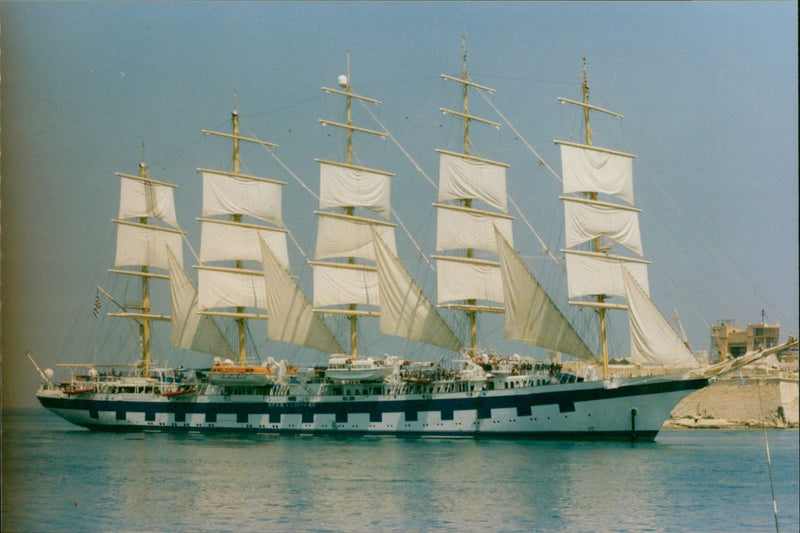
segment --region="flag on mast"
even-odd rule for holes
[[[94,317],[98,317],[100,308],[101,307],[100,294],[99,290],[97,290],[93,308],[93,313]]]

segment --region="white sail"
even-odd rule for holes
[[[177,229],[178,225],[174,201],[174,185],[129,175],[118,174],[121,178],[119,214],[119,219],[149,217],[155,217]]]
[[[333,207],[363,207],[371,210],[379,214],[388,220],[390,216],[390,181],[391,173],[340,163],[318,160],[320,164],[320,202],[319,207],[323,209]]]
[[[267,310],[266,292],[262,272],[240,269],[198,266],[198,283],[199,287],[198,302],[199,307],[204,310],[227,307],[253,307]]]
[[[439,305],[460,300],[485,300],[499,303],[503,303],[503,287],[499,264],[497,262],[458,257],[434,256],[437,260],[437,297]]]
[[[643,252],[638,217],[639,209],[585,199],[561,196],[564,201],[566,246],[573,247],[598,237],[604,236],[622,245],[641,256]]]
[[[380,329],[381,333],[388,334],[419,341],[455,351],[461,350],[462,344],[441,317],[418,285],[413,280],[397,258],[396,252],[389,247],[376,228],[372,228],[376,254],[378,281],[381,304]]]
[[[499,253],[504,292],[505,314],[505,337],[590,360],[596,360],[594,355],[529,271],[508,242],[507,242],[498,230],[496,236],[500,248]]]
[[[613,195],[631,204],[634,204],[632,159],[634,155],[617,152],[591,146],[557,141],[561,147],[563,186],[563,193],[584,192],[595,192]]]
[[[210,261],[243,260],[261,261],[260,239],[266,241],[270,248],[284,267],[289,269],[289,260],[286,236],[286,231],[281,229],[214,219],[201,219],[202,224],[200,261],[204,263]]]
[[[321,259],[337,257],[356,257],[375,261],[375,254],[372,235],[373,229],[378,232],[383,240],[396,256],[396,245],[394,231],[394,224],[336,213],[322,212],[318,211],[319,219],[318,231],[315,252],[315,259]]]
[[[562,250],[565,254],[568,285],[568,294],[570,298],[585,296],[604,295],[626,296],[625,285],[619,267],[620,262],[624,263],[645,293],[649,295],[649,288],[647,268],[648,262],[620,256],[600,253],[571,250]]]
[[[506,181],[506,169],[508,165],[463,154],[437,150],[440,154],[440,167],[438,200],[479,199],[503,212],[507,212]]]
[[[311,262],[313,270],[313,279],[314,293],[313,300],[315,308],[337,305],[361,304],[372,305],[379,305],[379,295],[376,268],[371,266],[340,263],[331,263]]]
[[[250,215],[278,225],[282,225],[281,208],[281,191],[284,183],[279,181],[233,173],[225,173],[217,171],[203,171],[203,199],[202,216],[221,215]]]
[[[633,362],[695,367],[699,366],[697,362],[687,347],[636,280],[635,276],[631,273],[626,265],[619,264],[619,269],[625,286],[630,327],[631,349],[630,358]]]
[[[513,245],[512,223],[513,217],[501,214],[458,206],[441,204],[434,204],[437,209],[437,226],[436,247],[437,251],[474,248],[496,253],[499,251],[495,236],[495,228]]]
[[[117,220],[113,220],[118,224],[117,243],[115,262],[115,266],[144,266],[161,268],[165,270],[169,268],[167,250],[171,249],[182,266],[182,232],[167,228]]]
[[[178,347],[229,358],[234,356],[233,350],[211,316],[198,314],[198,298],[194,286],[173,254],[168,252],[171,302],[171,344]]]
[[[270,246],[263,239],[260,244],[268,307],[270,311],[270,318],[268,326],[268,337],[272,339],[316,349],[328,353],[343,353],[343,349],[323,320],[314,310],[286,268],[274,253]]]

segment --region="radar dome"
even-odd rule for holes
[[[348,80],[346,75],[339,75],[338,78],[338,82],[339,86],[343,87],[347,87],[348,83]]]
[[[88,373],[91,378],[95,378],[98,377],[98,373],[96,369],[94,368],[90,368],[88,372]]]
[[[52,369],[48,368],[46,369],[45,369],[44,373],[47,379],[52,379],[54,375],[54,371]]]

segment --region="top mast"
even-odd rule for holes
[[[144,369],[144,373],[145,377],[149,376],[151,361],[150,338],[150,322],[149,318],[143,317],[139,325],[141,340],[141,357]],[[147,276],[148,272],[148,265],[141,265],[142,279],[142,290],[141,313],[146,316],[150,314],[149,285]],[[143,180],[147,180],[147,168],[144,159],[144,144],[142,150],[142,160],[139,166],[139,175]],[[147,223],[147,217],[140,217],[139,222],[145,226]]]
[[[234,93],[234,105],[231,114],[231,134],[207,130],[203,130],[204,134],[215,135],[232,139],[232,171],[234,175],[241,175],[240,142],[243,141],[248,142],[271,148],[276,148],[277,144],[246,137],[240,136],[239,117],[237,108],[236,93]],[[245,319],[252,316],[245,313],[245,307],[237,306],[234,317],[237,324],[238,336],[238,361],[240,365],[245,365],[247,357],[245,336],[246,330]],[[238,225],[242,223],[243,213],[233,213],[231,216],[231,222]],[[235,259],[235,269],[243,271],[243,261],[240,259]],[[257,318],[266,318],[262,315],[256,315]]]
[[[239,133],[239,118],[236,103],[236,94],[234,91],[234,106],[231,115],[233,140],[232,147],[233,172],[238,174],[240,170]],[[236,318],[238,337],[238,357],[240,366],[246,364],[245,319],[241,317]],[[231,219],[236,223],[240,223],[242,219],[242,214],[234,214]],[[242,260],[236,260],[236,269],[242,269]],[[236,308],[237,314],[243,314],[245,309],[241,306]]]
[[[470,148],[469,127],[472,120],[499,128],[501,124],[469,114],[468,95],[468,88],[471,87],[494,94],[494,89],[471,82],[468,78],[466,63],[466,49],[465,42],[466,36],[462,34],[462,72],[460,78],[442,74],[441,77],[446,80],[461,83],[462,87],[463,112],[456,111],[444,108],[440,108],[441,113],[454,115],[463,119],[463,129],[464,155],[470,156]],[[469,321],[470,337],[470,346],[473,353],[477,352],[477,330],[476,317],[477,301],[473,298],[469,298],[465,309]],[[463,198],[461,201],[464,208],[470,209],[472,205],[472,198]],[[473,248],[466,248],[466,257],[471,260],[474,255]]]
[[[117,224],[117,250],[113,268],[109,269],[111,273],[137,277],[141,278],[141,302],[128,306],[136,311],[131,311],[125,306],[120,306],[121,312],[108,313],[109,316],[133,319],[138,323],[140,342],[140,365],[145,376],[149,376],[152,361],[151,346],[151,321],[169,321],[171,316],[152,314],[150,296],[149,278],[169,280],[167,275],[155,273],[149,268],[168,269],[167,249],[182,261],[182,238],[183,232],[179,229],[175,213],[173,191],[175,185],[150,179],[147,174],[143,148],[142,159],[139,165],[139,173],[135,175],[116,173],[121,180],[119,218],[111,220]],[[153,224],[157,218],[171,227]],[[136,270],[115,268],[123,266],[137,266]]]
[[[320,123],[324,126],[332,126],[344,129],[346,133],[346,165],[352,169],[356,169],[353,163],[354,159],[353,146],[353,132],[355,131],[380,137],[385,138],[385,132],[371,130],[354,125],[352,117],[352,100],[356,99],[378,105],[381,101],[353,93],[350,77],[349,49],[346,56],[346,74],[338,77],[338,85],[344,90],[322,87],[323,91],[344,96],[346,105],[346,118],[344,124],[320,118]],[[345,314],[349,315],[351,348],[350,352],[353,357],[358,357],[357,320],[358,315],[371,315],[372,313],[358,311],[356,303],[350,303]],[[347,217],[355,217],[355,205],[344,205],[343,208]],[[346,264],[356,266],[355,257],[349,256]],[[326,310],[322,312],[330,313],[334,310]],[[317,264],[324,269],[325,265]],[[359,167],[360,170],[368,170]]]
[[[592,132],[590,122],[590,111],[593,110],[619,118],[623,118],[620,114],[589,104],[589,97],[590,90],[588,82],[585,57],[582,57],[582,81],[581,85],[582,101],[577,101],[559,97],[559,101],[583,107],[585,142],[586,146],[593,146],[592,139]],[[598,310],[600,332],[600,342],[603,379],[608,379],[609,375],[608,364],[609,357],[608,352],[607,329],[606,309],[610,307],[616,308],[620,306],[611,306],[606,303],[606,294],[597,294],[595,306]],[[605,251],[598,236],[593,239],[592,249],[594,253],[601,253]],[[590,200],[596,202],[598,197],[598,192],[588,192],[587,194]]]
[[[352,101],[352,95],[350,79],[350,70],[349,49],[346,53],[346,79],[345,83],[346,97],[346,123],[348,127],[346,130],[347,150],[347,164],[353,165],[352,128],[352,111],[351,107]],[[357,317],[354,312],[357,308],[357,304],[351,303],[348,309],[353,313],[349,316],[350,326],[351,348],[351,355],[357,357],[358,353],[357,330]],[[345,206],[346,215],[353,216],[355,211],[354,206]],[[348,264],[355,264],[355,257],[348,257]]]
[[[605,301],[605,294],[597,294],[598,312],[600,331],[601,353],[601,358],[603,377],[604,380],[609,378],[608,359],[607,322],[606,310],[602,305]],[[587,79],[586,62],[585,57],[582,57],[582,90],[586,145],[592,146],[592,135],[590,123],[589,92],[589,87]],[[593,248],[594,252],[600,252],[600,237],[598,236],[593,241]],[[589,195],[591,200],[597,201],[597,193],[592,191]]]

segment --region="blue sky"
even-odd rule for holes
[[[553,139],[579,139],[580,115],[555,101],[558,95],[578,99],[582,56],[587,58],[592,103],[623,113],[624,120],[593,118],[594,143],[635,153],[636,203],[643,209],[642,228],[653,299],[667,316],[678,309],[694,349],[708,349],[708,325],[727,317],[744,324],[765,318],[781,324],[783,335],[798,328],[798,191],[797,10],[794,2],[634,3],[424,3],[354,3],[2,2],[2,329],[4,405],[31,405],[38,377],[24,355],[29,349],[44,368],[59,362],[103,359],[108,340],[90,313],[97,283],[107,287],[119,190],[115,172],[136,173],[144,142],[151,176],[178,184],[178,220],[198,249],[199,180],[195,168],[226,165],[229,145],[201,134],[200,129],[227,129],[235,91],[245,133],[280,144],[276,156],[314,190],[318,185],[316,158],[342,159],[342,136],[319,125],[318,118],[342,119],[342,101],[319,90],[344,72],[349,49],[353,90],[384,102],[374,113],[433,180],[438,169],[434,148],[458,148],[458,123],[439,114],[438,108],[459,106],[459,87],[440,79],[440,73],[460,75],[462,34],[466,34],[469,77],[498,91],[490,99],[554,169],[561,169]],[[505,124],[500,131],[476,126],[473,131],[474,152],[509,163],[509,190],[552,251],[563,247],[558,183]],[[393,206],[429,254],[433,249],[433,189],[393,143],[357,138],[356,153],[363,165],[394,171]],[[310,255],[315,238],[314,201],[269,154],[258,148],[243,154],[246,171],[285,180],[285,223]],[[519,223],[514,240],[534,273],[545,263],[535,239]],[[432,278],[407,242],[401,242],[401,258],[433,294]],[[480,96],[473,95],[470,111],[501,122]],[[504,347],[496,322],[485,323],[486,344]],[[359,105],[354,120],[371,129],[376,126]],[[367,339],[365,346],[379,356],[386,350],[379,340]],[[620,326],[615,346],[627,351],[627,333]],[[301,276],[307,276],[299,254],[291,257]],[[252,330],[263,340],[263,325]]]

